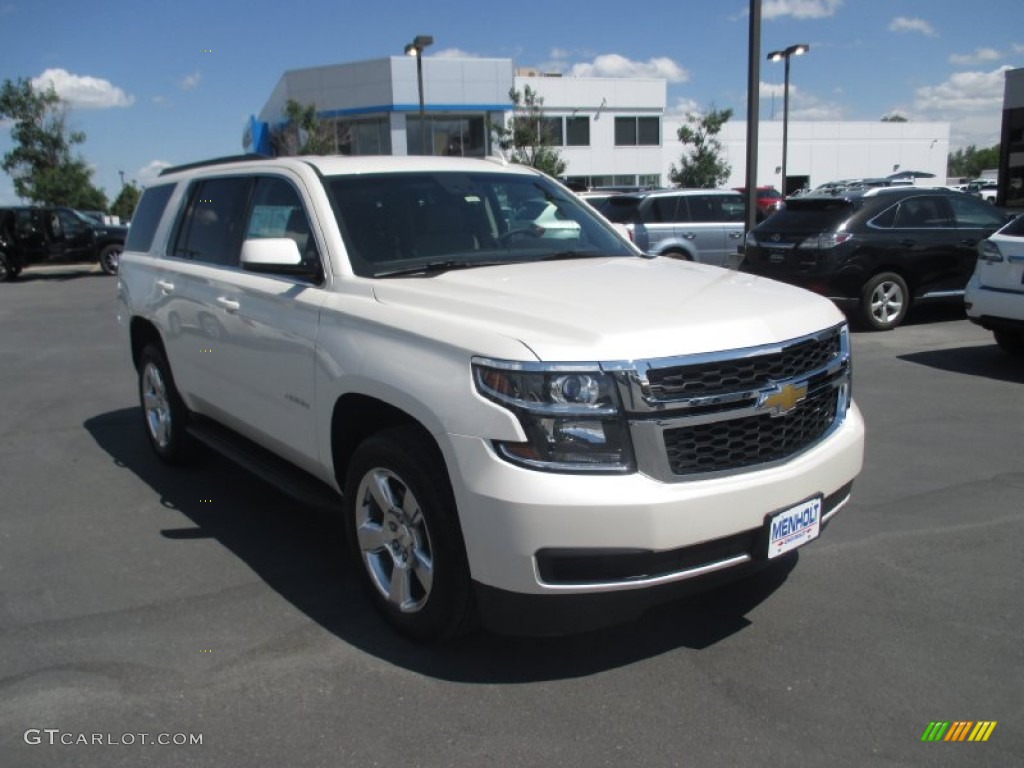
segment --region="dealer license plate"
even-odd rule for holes
[[[767,521],[769,531],[767,555],[769,559],[782,555],[818,537],[820,530],[822,503],[821,497],[817,497],[773,515]]]

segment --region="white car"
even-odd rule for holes
[[[443,157],[310,157],[224,161],[172,169],[147,186],[136,211],[118,274],[119,318],[138,381],[142,420],[152,450],[167,463],[187,460],[198,439],[297,496],[319,500],[340,515],[359,576],[383,616],[402,632],[425,641],[449,637],[471,626],[475,617],[497,631],[546,634],[586,629],[634,616],[715,576],[737,578],[816,538],[846,503],[862,463],[864,424],[851,396],[850,340],[844,317],[830,301],[791,286],[713,267],[644,255],[575,195],[534,169],[484,160]],[[572,238],[525,231],[505,211],[537,196]],[[553,227],[548,219],[534,215],[524,227]]]
[[[965,302],[969,319],[992,332],[998,345],[1008,352],[1024,356],[1024,215],[1017,217],[987,239],[980,242],[978,249],[979,254],[975,270],[966,287]]]

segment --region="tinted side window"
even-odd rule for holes
[[[690,214],[690,221],[698,223],[718,222],[723,220],[718,203],[718,199],[714,196],[706,195],[691,195],[686,198]]]
[[[1004,217],[988,203],[965,195],[961,197],[951,196],[949,200],[957,225],[966,228],[999,228],[1004,222]]]
[[[249,177],[230,177],[217,179],[205,179],[194,184],[190,190],[188,203],[178,229],[173,256],[226,266],[237,266],[251,182]]]
[[[677,203],[681,200],[678,196],[653,197],[643,214],[643,219],[645,223],[672,223],[680,220]],[[681,212],[685,215],[685,209]]]
[[[255,181],[251,210],[244,238],[289,238],[295,241],[305,265],[319,264],[319,257],[315,239],[312,234],[308,218],[298,191],[285,179],[274,177],[258,177]]]
[[[1001,234],[1004,234],[1014,236],[1024,236],[1024,214],[1018,216],[1010,222],[1001,230]]]
[[[147,188],[141,198],[132,217],[125,245],[126,251],[146,252],[150,251],[155,233],[175,185],[171,184],[166,184],[159,186]]]
[[[899,204],[896,216],[895,228],[900,229],[944,228],[951,226],[940,198],[925,196],[918,196],[905,199]]]

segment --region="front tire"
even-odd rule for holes
[[[16,268],[6,254],[0,252],[0,282],[6,282],[13,281],[18,276],[20,269]]]
[[[867,282],[862,290],[860,300],[860,309],[861,319],[868,328],[879,331],[893,330],[905,319],[910,303],[909,289],[904,279],[897,273],[887,272],[875,275]]]
[[[355,451],[347,473],[343,509],[348,541],[361,580],[378,610],[400,633],[419,641],[439,641],[461,635],[473,625],[474,609],[468,565],[453,494],[443,459],[434,441],[420,427],[408,426],[389,429],[368,437]]]
[[[1016,356],[1024,356],[1024,331],[1017,331],[1002,329],[993,331],[994,338],[998,346],[1006,353]]]
[[[177,391],[170,368],[162,348],[154,343],[144,348],[139,360],[138,373],[139,398],[143,413],[146,435],[153,450],[162,461],[169,464],[186,464],[195,457],[196,445],[187,431],[188,410]]]
[[[118,270],[119,261],[123,248],[121,244],[110,244],[103,248],[99,257],[99,264],[103,272],[108,275],[116,275]]]

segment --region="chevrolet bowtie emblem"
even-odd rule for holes
[[[769,390],[762,391],[759,397],[758,407],[769,410],[772,417],[776,417],[786,415],[800,402],[806,398],[808,387],[806,383],[799,384],[786,384],[777,386]]]

